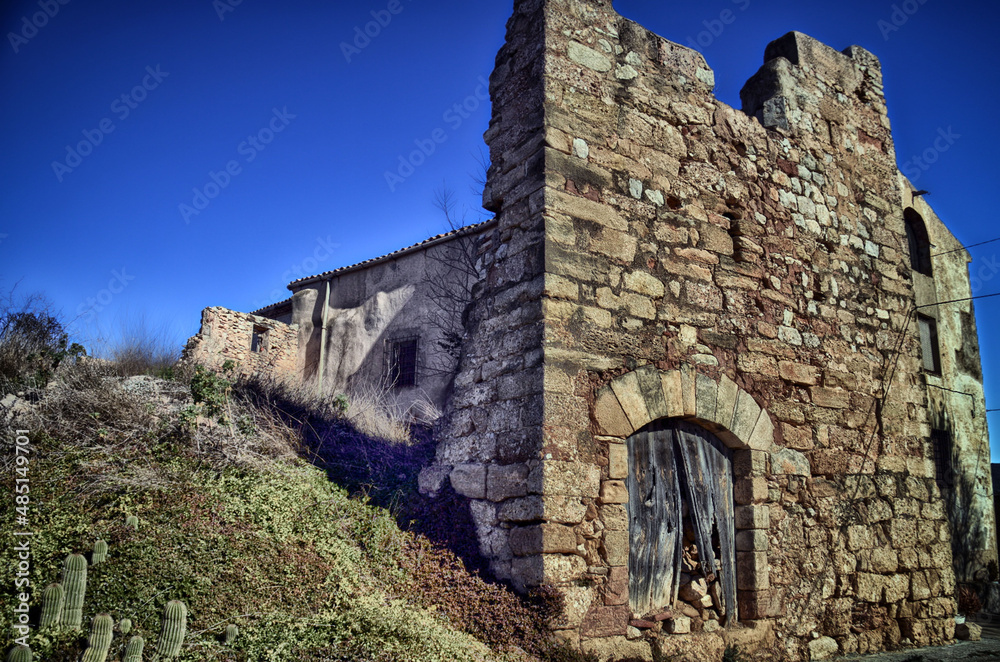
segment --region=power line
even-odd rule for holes
[[[996,242],[1000,242],[1000,237],[986,241],[981,242],[949,251],[934,254],[930,256],[932,258],[966,250],[970,248],[976,247]]]

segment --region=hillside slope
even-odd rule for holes
[[[13,507],[5,506],[4,533],[30,532],[30,620],[36,624],[45,586],[61,580],[64,560],[71,553],[90,553],[98,539],[109,543],[108,560],[89,567],[83,615],[84,630],[99,612],[133,621],[129,636],[116,632],[108,659],[120,659],[128,637],[139,634],[146,639],[149,660],[157,643],[166,602],[181,599],[190,612],[180,660],[491,660],[572,659],[574,655],[545,643],[542,612],[505,589],[469,573],[452,553],[398,527],[392,515],[330,481],[337,471],[319,469],[301,457],[320,461],[317,438],[327,450],[340,444],[336,433],[317,433],[315,422],[275,405],[275,400],[247,387],[230,391],[226,382],[202,372],[197,406],[186,383],[142,377],[122,379],[93,363],[77,365],[28,403],[20,400],[8,414],[2,481],[6,502],[11,504],[16,484],[28,478],[30,501],[25,522],[18,524]],[[32,631],[30,641],[36,660],[76,660],[86,645],[86,633],[50,627]],[[18,601],[13,589],[18,565],[12,558],[0,571],[4,588],[0,627],[10,633]],[[25,430],[30,452],[17,452],[13,445],[17,430]],[[228,624],[238,625],[240,634],[229,645],[221,642]],[[130,514],[139,517],[138,529],[124,525]],[[344,446],[338,455],[349,457],[353,449]],[[357,442],[356,432],[341,443]]]

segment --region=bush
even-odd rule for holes
[[[61,363],[66,359],[85,355],[86,351],[80,344],[69,344],[69,337],[62,322],[48,310],[48,306],[41,297],[31,297],[19,304],[14,301],[11,294],[0,305],[0,394],[12,393],[28,388],[42,388],[48,383]]]

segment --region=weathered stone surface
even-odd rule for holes
[[[627,477],[628,473],[628,458],[626,445],[621,443],[609,443],[609,465],[608,470],[610,479],[623,479]]]
[[[598,496],[600,485],[600,470],[597,466],[570,462],[547,461],[532,469],[528,476],[528,493],[556,496],[583,496],[594,497]]]
[[[527,478],[529,473],[528,467],[522,464],[513,465],[491,465],[488,470],[486,485],[486,498],[492,501],[499,502],[514,497],[522,497],[528,494]]]
[[[567,524],[580,524],[586,515],[587,508],[579,498],[554,496],[529,496],[525,497],[507,500],[500,505],[498,516],[500,521],[513,523],[522,522],[532,522],[542,520]]]
[[[626,635],[626,630],[630,616],[630,610],[625,606],[593,606],[586,615],[581,628],[581,636],[587,638],[622,636]]]
[[[956,625],[955,632],[955,637],[958,639],[968,641],[980,641],[982,634],[982,627],[975,623],[966,622]]]
[[[676,616],[664,622],[667,633],[674,634],[686,634],[691,632],[691,618],[684,616]]]
[[[571,554],[577,552],[577,541],[576,536],[571,527],[555,524],[543,524],[533,526],[512,528],[510,532],[510,547],[513,554],[517,556],[527,556],[545,553],[564,553]]]
[[[624,504],[628,502],[628,492],[624,481],[618,480],[609,480],[603,482],[601,486],[600,499],[602,504]]]
[[[481,499],[486,497],[486,480],[487,470],[486,466],[479,464],[465,464],[454,467],[450,474],[451,484],[456,493],[474,499]]]
[[[811,476],[811,468],[808,458],[803,454],[791,449],[784,449],[771,455],[771,469],[774,474],[781,475],[790,475],[807,477]]]
[[[603,435],[625,437],[629,436],[635,429],[629,421],[614,392],[610,387],[605,387],[598,395],[594,407],[594,417],[598,433]]]
[[[809,643],[809,650],[810,660],[825,660],[830,658],[837,654],[839,647],[835,639],[828,637],[821,637]]]
[[[601,553],[606,563],[610,566],[623,566],[627,564],[629,552],[629,540],[628,531],[613,531],[609,530],[604,532],[604,537],[601,544]]]
[[[748,505],[746,506],[738,506],[735,510],[735,525],[737,529],[757,529],[766,530],[770,528],[770,510],[765,506],[758,506]]]
[[[628,603],[628,586],[629,582],[628,573],[628,567],[610,567],[608,578],[604,588],[604,603],[609,606],[624,605]]]

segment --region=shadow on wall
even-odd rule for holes
[[[976,471],[957,471],[956,445],[954,441],[954,428],[949,415],[943,404],[936,403],[932,412],[932,441],[937,475],[936,479],[947,510],[947,516],[951,529],[951,543],[954,571],[959,582],[982,582],[995,581],[999,572],[996,563],[984,562],[982,551],[988,548],[990,536],[981,519],[976,479],[982,469],[977,467]]]
[[[233,386],[241,396],[269,409],[291,426],[300,430],[305,444],[300,453],[303,459],[325,470],[330,481],[342,487],[353,497],[365,497],[374,505],[388,509],[402,529],[427,537],[430,541],[450,550],[463,560],[467,569],[488,575],[488,565],[480,555],[476,530],[470,511],[469,500],[453,492],[450,486],[432,500],[418,493],[417,478],[421,469],[432,462],[435,452],[435,445],[428,428],[414,427],[410,443],[390,441],[365,435],[344,418],[334,414],[318,412],[311,406],[287,395],[274,382],[252,377]]]

